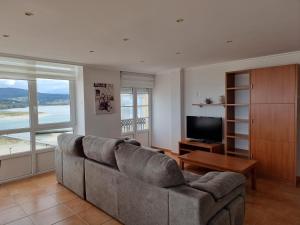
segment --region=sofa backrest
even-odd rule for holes
[[[116,148],[115,153],[116,157],[117,165],[120,171],[130,177],[138,179],[150,184],[160,187],[169,187],[181,185],[185,183],[183,175],[180,169],[175,160],[163,154],[146,149],[126,143],[122,143]]]
[[[64,133],[64,134],[59,135],[57,139],[58,143],[58,148],[65,154],[71,154],[84,157],[82,141],[83,137],[83,136],[71,134]]]
[[[85,136],[83,139],[83,145],[84,153],[86,156],[88,158],[107,165],[113,167],[117,167],[114,151],[120,143],[125,142],[123,141],[124,140],[99,137],[91,136]]]

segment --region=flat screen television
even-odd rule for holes
[[[188,138],[205,142],[222,142],[223,134],[223,127],[222,118],[218,117],[205,117],[191,116],[187,116],[187,138]]]

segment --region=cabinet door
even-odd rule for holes
[[[251,144],[253,159],[258,160],[258,166],[257,170],[258,174],[262,176],[290,182],[294,184],[296,176],[295,170],[296,172],[295,165],[295,142],[282,142],[259,140],[254,140]]]
[[[273,67],[267,68],[255,69],[251,71],[251,87],[252,85],[251,94],[251,103],[295,103],[296,85],[296,65],[290,65],[286,66]]]
[[[258,139],[271,141],[282,142],[295,142],[296,137],[295,136],[295,104],[251,104],[251,139],[255,140]]]

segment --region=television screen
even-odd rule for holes
[[[222,142],[223,131],[222,118],[218,117],[203,117],[191,116],[187,116],[187,138],[195,139],[203,141],[216,142]]]

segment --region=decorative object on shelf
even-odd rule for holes
[[[114,105],[114,99],[113,84],[99,83],[94,83],[95,93],[95,110],[96,114],[102,114],[113,113]]]
[[[225,97],[226,96],[222,95],[220,96],[219,97],[219,103],[221,104],[225,104]]]
[[[208,104],[212,104],[213,102],[211,98],[207,97],[205,100],[205,103]]]

